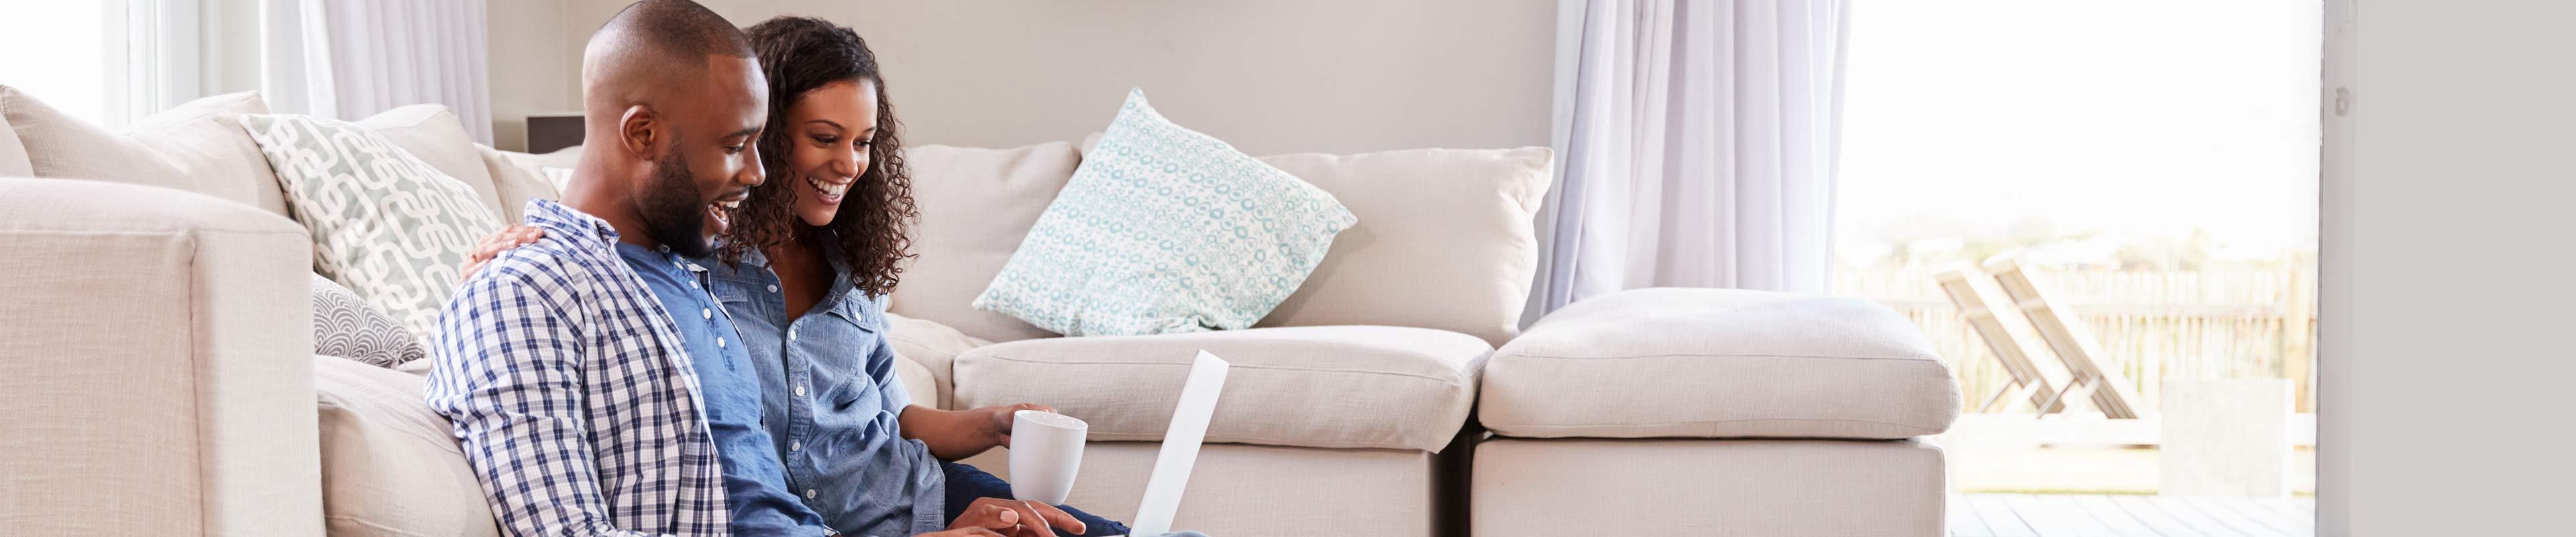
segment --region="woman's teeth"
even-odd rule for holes
[[[818,178],[807,176],[806,180],[810,186],[828,198],[836,199],[844,195],[854,182],[836,184],[825,182]]]

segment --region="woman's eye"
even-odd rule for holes
[[[835,136],[816,136],[815,140],[819,143],[828,145],[837,142],[838,138]]]
[[[862,147],[871,147],[875,144],[872,139],[859,139],[855,145]]]
[[[744,150],[745,146],[738,145],[734,146],[729,146],[725,148],[727,155],[738,154]]]

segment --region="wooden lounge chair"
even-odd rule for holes
[[[2104,358],[2086,324],[2072,312],[2047,297],[2018,262],[2010,257],[2000,257],[1986,262],[1984,269],[1992,274],[2012,301],[2029,319],[2045,343],[2066,366],[2072,378],[2066,388],[2057,393],[2057,399],[2089,396],[2097,408],[2110,418],[2134,419],[2153,410],[2143,407],[2144,400],[2137,395],[2126,377],[2116,370],[2104,367]]]
[[[2043,371],[2032,358],[2042,346],[2030,341],[2026,334],[2008,330],[1997,313],[1998,306],[2012,312],[2012,302],[2004,299],[1992,286],[1988,275],[1973,266],[1942,272],[1935,277],[1951,302],[1959,308],[1963,319],[1987,345],[2010,376],[2006,385],[2000,387],[1982,403],[1970,411],[1980,413],[1992,412],[2012,399],[2027,398],[2041,416],[2062,410],[2065,404],[2058,400],[2056,387],[2068,379],[2063,371]]]

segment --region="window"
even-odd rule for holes
[[[14,50],[0,66],[0,83],[14,86],[29,94],[41,95],[49,105],[95,124],[112,125],[124,123],[124,102],[110,91],[122,87],[112,82],[124,76],[121,54],[113,60],[110,53],[124,50],[122,20],[111,19],[111,2],[23,2],[11,4],[8,17],[0,17],[0,50]]]
[[[89,1],[21,2],[10,4],[8,16],[0,19],[0,50],[31,51],[13,54],[0,67],[0,83],[19,87],[27,93],[41,96],[49,105],[94,124],[115,127],[201,95],[200,55],[212,53],[223,43],[201,42],[199,12],[206,0],[93,0]],[[247,9],[246,5],[234,4],[233,9]]]
[[[1935,274],[2008,254],[2029,268],[2042,289],[2086,321],[2109,366],[2125,374],[2140,397],[2155,405],[2167,380],[2286,378],[2295,382],[2298,412],[2310,412],[2320,133],[2321,3],[2310,1],[1854,0],[1836,211],[1836,293],[1880,300],[1919,322],[1954,367],[1972,412],[2009,376],[1937,284]],[[2054,490],[2135,493],[2157,489],[2155,450],[2017,453],[2018,462],[1978,466],[1984,455],[1971,448],[1953,456],[1967,492]],[[2297,486],[2313,487],[2312,465],[2294,465]],[[2001,411],[2032,424],[2027,401]],[[1971,419],[1953,436],[1977,434]],[[2044,347],[2034,362],[2056,361]]]

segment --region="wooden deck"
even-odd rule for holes
[[[1948,532],[1951,537],[2154,536],[2158,537],[2199,536],[2226,537],[2305,537],[2314,535],[2314,498],[2308,497],[2281,499],[2246,499],[2116,495],[1963,494],[1949,498]]]

